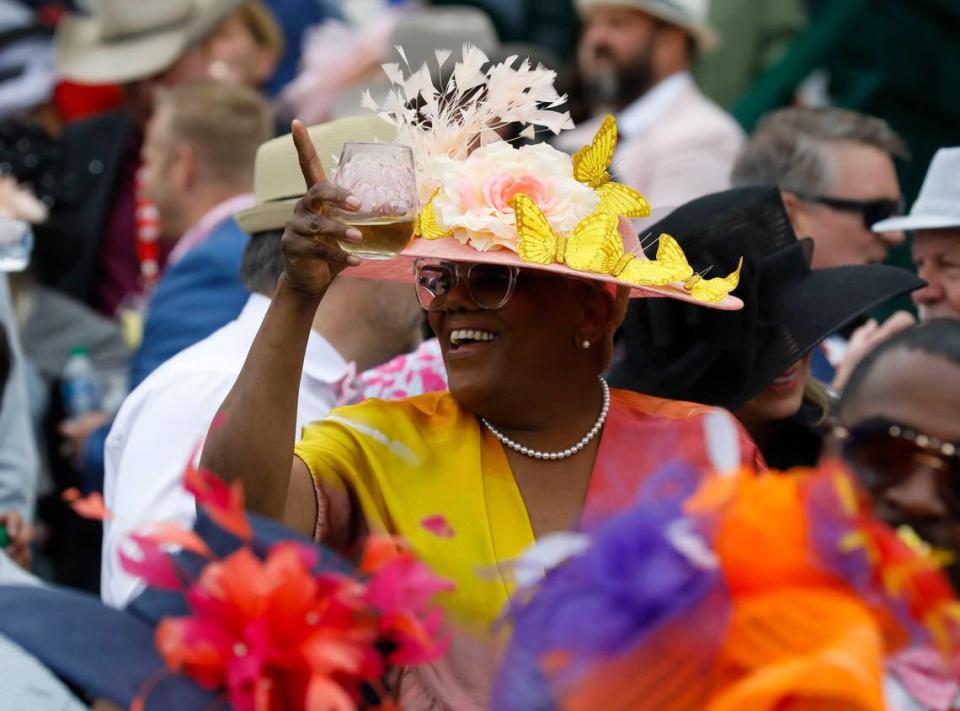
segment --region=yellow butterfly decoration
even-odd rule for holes
[[[545,265],[564,264],[575,270],[606,274],[616,274],[621,260],[624,256],[622,239],[617,230],[618,216],[598,210],[584,218],[567,238],[557,234],[535,202],[525,194],[517,194],[513,200],[518,236],[518,254],[523,261]]]
[[[720,302],[738,286],[743,262],[741,258],[735,271],[725,277],[704,279],[702,275],[694,272],[678,242],[670,235],[662,233],[659,238],[659,243],[656,260],[649,262],[638,260],[630,264],[621,276],[629,281],[634,281],[630,269],[634,267],[643,270],[661,270],[670,275],[670,281],[683,281],[685,289],[697,300],[708,303]]]
[[[625,267],[619,276],[626,281],[640,285],[647,285],[660,286],[690,278],[694,273],[685,256],[678,242],[668,234],[664,233],[660,235],[657,253],[654,260],[649,260],[638,258],[631,260]]]
[[[650,214],[650,207],[646,199],[636,190],[628,186],[613,182],[608,169],[615,153],[617,142],[617,127],[615,117],[607,115],[591,143],[577,151],[573,157],[573,170],[575,179],[593,188],[601,196],[600,209],[621,216],[630,218],[645,217]]]
[[[441,239],[452,235],[452,230],[448,230],[441,227],[437,219],[434,204],[434,200],[439,192],[439,187],[433,194],[417,217],[415,223],[414,234],[429,240]]]
[[[582,220],[568,237],[558,236],[534,201],[525,194],[517,194],[513,200],[519,240],[518,251],[521,260],[545,265],[564,264],[574,270],[614,276],[622,281],[639,286],[662,286],[688,278],[693,272],[677,242],[668,236],[661,243],[656,260],[647,260],[624,252],[623,241],[618,229],[618,217],[599,208]]]
[[[738,285],[742,258],[736,271],[725,277],[706,280],[694,272],[678,242],[668,234],[661,234],[656,259],[648,260],[624,252],[623,241],[617,227],[619,217],[600,208],[582,220],[567,238],[557,234],[535,202],[525,194],[517,194],[513,200],[518,236],[518,254],[523,261],[545,265],[564,264],[574,270],[610,275],[624,282],[638,286],[662,286],[681,281],[694,299],[708,303],[715,303],[723,300]]]

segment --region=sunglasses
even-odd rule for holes
[[[960,445],[933,438],[898,423],[883,419],[873,419],[850,428],[836,427],[833,432],[835,438],[840,442],[844,459],[851,465],[869,491],[874,495],[881,494],[907,480],[922,467],[931,470],[936,474],[938,492],[954,511],[960,513]]]
[[[414,263],[417,300],[425,310],[434,312],[443,310],[446,306],[447,297],[462,280],[465,285],[467,292],[473,302],[480,308],[486,310],[495,310],[504,307],[513,295],[519,274],[519,269],[512,266],[479,263],[469,264],[438,260],[419,259]]]
[[[904,202],[902,197],[898,200],[880,199],[864,201],[849,200],[824,196],[800,195],[801,199],[807,202],[812,202],[825,205],[835,210],[860,213],[862,218],[865,229],[870,230],[874,224],[889,218],[902,215],[904,208]]]

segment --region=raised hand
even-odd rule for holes
[[[849,340],[845,356],[843,360],[836,369],[835,375],[832,386],[837,392],[842,392],[853,372],[866,355],[876,348],[881,342],[906,329],[916,325],[916,319],[907,311],[898,311],[892,315],[881,325],[876,320],[871,319],[854,331]]]
[[[363,238],[360,231],[326,215],[327,207],[356,212],[362,203],[346,190],[330,183],[327,179],[315,148],[303,123],[296,119],[292,124],[292,135],[307,188],[307,192],[296,205],[293,218],[287,225],[282,240],[282,248],[285,258],[284,281],[294,290],[310,297],[321,297],[335,277],[346,267],[358,265],[361,259],[342,250],[340,241],[359,242]]]

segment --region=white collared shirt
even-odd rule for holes
[[[271,301],[265,296],[252,294],[237,319],[163,364],[124,400],[105,443],[105,502],[114,517],[105,522],[100,593],[107,604],[125,606],[143,587],[141,583],[122,569],[117,552],[131,530],[152,522],[171,521],[190,529],[195,519],[194,498],[182,488],[182,474],[191,456],[198,457],[203,440],[219,408],[237,378]],[[297,418],[297,433],[307,423],[322,418],[336,404],[340,383],[352,368],[318,333],[310,332],[299,395]]]
[[[663,79],[643,95],[630,104],[617,115],[618,130],[628,141],[641,135],[660,120],[666,118],[667,113],[679,95],[694,85],[694,79],[688,71],[682,71]]]

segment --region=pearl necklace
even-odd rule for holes
[[[521,454],[532,458],[544,460],[559,460],[568,458],[578,453],[588,445],[601,430],[609,413],[610,401],[610,394],[609,387],[603,378],[600,378],[603,400],[601,410],[597,419],[587,434],[575,444],[565,450],[554,452],[545,452],[527,447],[520,444],[500,432],[484,418],[480,418],[484,426],[505,446]]]

